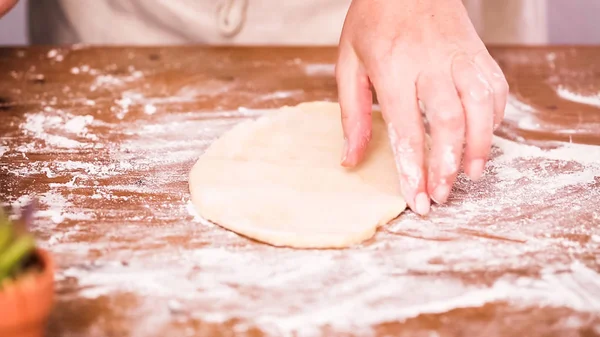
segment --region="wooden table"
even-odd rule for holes
[[[491,50],[506,73],[512,92],[505,122],[497,134],[492,162],[484,179],[477,184],[460,177],[447,206],[437,207],[425,220],[407,212],[364,245],[344,250],[296,250],[277,248],[253,242],[201,220],[189,206],[187,172],[209,143],[234,124],[260,115],[262,109],[314,100],[335,100],[334,50],[313,48],[260,49],[207,49],[199,47],[146,48],[97,48],[77,46],[62,48],[2,48],[0,54],[0,200],[19,206],[33,195],[41,205],[34,230],[41,245],[52,251],[58,261],[56,306],[49,327],[49,336],[260,336],[264,335],[491,336],[600,336],[600,48],[566,47],[544,48],[497,47]]]

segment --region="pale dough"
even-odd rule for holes
[[[189,182],[192,201],[202,217],[237,233],[272,245],[302,248],[342,248],[361,242],[373,236],[376,228],[395,218],[407,207],[401,195],[398,175],[388,138],[386,126],[379,113],[373,113],[373,136],[364,162],[355,169],[349,170],[340,165],[343,143],[339,104],[326,102],[312,102],[279,109],[256,120],[239,124],[213,143],[192,168]]]

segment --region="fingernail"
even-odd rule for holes
[[[495,131],[499,128],[500,124],[501,123],[494,123],[493,128],[494,132]]]
[[[472,161],[469,167],[469,177],[473,180],[475,181],[481,178],[482,175],[485,168],[485,164],[484,160],[480,159],[477,159]]]
[[[441,184],[436,187],[431,197],[437,204],[441,204],[445,203],[447,199],[450,192],[450,187],[445,184]]]
[[[348,142],[347,138],[344,138],[344,140],[342,152],[342,156],[341,163],[344,164],[347,158],[348,146]]]
[[[430,200],[426,193],[421,192],[423,193],[420,193],[416,196],[415,201],[416,212],[421,215],[425,215],[429,212],[430,208]]]

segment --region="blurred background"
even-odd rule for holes
[[[547,5],[546,14],[548,25],[548,39],[550,44],[600,44],[600,27],[597,22],[600,15],[600,0],[547,0]],[[27,14],[26,7],[28,2],[33,0],[21,0],[18,4],[16,8],[0,20],[0,45],[24,45],[28,44],[27,30]]]

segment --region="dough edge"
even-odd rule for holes
[[[374,237],[378,229],[396,218],[404,212],[407,206],[403,198],[399,197],[397,208],[387,214],[383,214],[376,223],[365,224],[364,230],[359,231],[347,232],[342,235],[338,233],[314,233],[310,235],[297,236],[297,233],[291,231],[271,230],[255,226],[254,227],[232,222],[221,224],[219,216],[215,215],[198,200],[201,192],[196,190],[198,188],[193,175],[198,165],[202,165],[201,158],[212,147],[212,143],[198,159],[190,171],[188,177],[189,183],[190,201],[200,217],[224,229],[258,242],[278,247],[285,247],[301,249],[334,249],[347,248],[364,242]],[[242,122],[234,126],[213,142],[219,141],[226,134],[238,128],[243,128],[252,123],[256,123],[289,109],[324,106],[335,102],[316,101],[301,103],[295,106],[283,106],[255,119]]]

